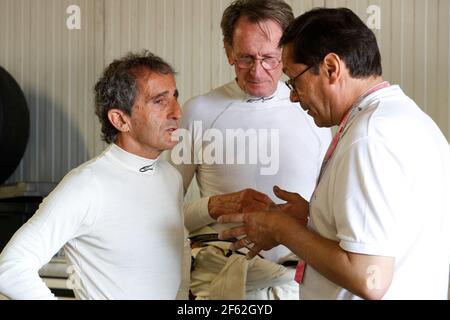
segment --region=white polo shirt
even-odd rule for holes
[[[325,170],[311,201],[309,228],[326,238],[339,242],[342,249],[354,253],[395,257],[395,268],[392,284],[383,299],[447,299],[450,257],[450,150],[448,142],[434,122],[397,86],[391,86],[371,94],[361,101],[357,114],[348,124],[340,141]],[[359,297],[329,281],[310,266],[307,266],[300,292],[300,299],[358,299]],[[376,270],[370,269],[367,277]]]

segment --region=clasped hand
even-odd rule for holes
[[[283,225],[291,223],[299,223],[303,225],[307,224],[309,212],[309,203],[297,193],[292,193],[274,186],[274,194],[279,198],[287,202],[283,204],[274,204],[268,196],[262,197],[260,192],[250,189],[245,190],[251,190],[250,194],[258,193],[259,207],[257,203],[250,204],[248,201],[246,205],[241,207],[246,209],[220,215],[218,219],[218,223],[242,223],[242,226],[229,229],[222,231],[219,235],[219,239],[241,238],[232,244],[231,249],[236,250],[245,247],[249,249],[248,257],[252,258],[258,254],[261,250],[268,250],[282,243],[283,233]],[[251,212],[250,208],[259,208]],[[233,207],[230,204],[229,208]],[[261,203],[265,204],[263,207]]]

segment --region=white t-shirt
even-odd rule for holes
[[[186,164],[177,166],[182,175],[186,189],[195,174],[202,199],[187,204],[185,208],[185,223],[188,230],[192,231],[210,224],[217,232],[228,227],[214,223],[208,212],[207,205],[210,196],[238,191],[247,188],[252,188],[267,194],[277,203],[284,202],[274,196],[272,189],[275,185],[292,192],[297,192],[308,200],[312,194],[324,155],[331,140],[331,130],[318,128],[311,117],[296,103],[292,103],[289,98],[289,89],[279,81],[276,92],[271,97],[260,99],[245,94],[237,84],[236,80],[216,89],[205,95],[196,97],[186,103],[183,110],[182,127],[190,131],[194,141],[202,146],[205,153],[209,142],[202,138],[209,128],[222,134],[224,145],[229,144],[223,152],[223,164],[212,163]],[[231,144],[226,132],[239,130],[246,132],[257,132],[256,139],[258,146],[258,159],[251,164],[249,150],[253,149],[249,138],[246,145]],[[263,253],[264,257],[276,262],[290,253],[283,245]],[[246,157],[244,164],[238,164],[238,152],[244,152]],[[234,147],[235,154],[226,164],[229,152]],[[200,121],[202,132],[194,126]]]
[[[182,206],[183,195],[181,176],[167,161],[146,159],[127,152],[113,143],[103,154],[71,171],[45,200],[31,219],[15,234],[0,256],[0,292],[13,299],[50,299],[55,298],[39,277],[38,271],[63,245],[74,273],[69,281],[77,286],[73,290],[77,298],[86,299],[175,299],[182,278],[182,261],[184,240]]]
[[[450,151],[449,144],[434,122],[396,85],[369,94],[357,107],[356,116],[350,120],[338,145],[324,172],[310,205],[310,228],[325,238],[339,242],[342,249],[354,253],[395,257],[395,268],[392,283],[383,299],[447,299],[450,256]],[[300,290],[300,299],[358,299],[359,297],[329,281],[310,266],[307,266]],[[368,277],[376,274],[376,266],[368,270]]]

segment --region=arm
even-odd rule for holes
[[[312,266],[330,280],[346,288],[355,287],[349,290],[360,296],[367,298],[379,298],[375,296],[371,297],[369,292],[361,292],[360,288],[365,289],[369,289],[375,286],[379,287],[383,293],[380,297],[384,294],[389,286],[392,279],[394,263],[394,259],[390,257],[357,254],[346,251],[341,248],[338,243],[319,236],[315,233],[311,232],[312,239],[305,243],[323,242],[325,251],[315,256],[311,253],[315,252],[312,247],[306,248]],[[277,197],[288,202],[277,206],[279,209],[288,214],[296,220],[296,223],[306,227],[308,220],[309,210],[309,203],[298,194],[286,191],[274,186],[274,192]],[[332,260],[343,262],[339,268],[344,268],[356,271],[357,276],[353,275],[348,279],[344,280],[340,280],[340,275],[335,273],[336,267],[329,268],[335,264],[330,263],[329,257],[335,257]],[[296,242],[290,237],[291,233],[287,231],[286,233],[281,233],[282,237],[279,241],[288,243],[292,247],[296,247]],[[385,278],[378,278],[379,271],[386,274]],[[300,233],[308,230],[305,228],[301,228]],[[384,283],[377,282],[384,279]],[[302,250],[302,248],[297,248],[297,250]],[[293,230],[294,234],[298,234]],[[347,282],[349,286],[345,286]],[[373,291],[372,294],[377,294]],[[359,281],[359,283],[352,284]]]
[[[203,197],[205,198],[196,199],[191,201],[187,201],[185,199],[183,207],[185,224],[186,228],[190,232],[207,225],[215,221],[209,214],[208,207],[209,197]],[[195,174],[197,165],[191,164],[181,164],[177,165],[174,165],[175,167],[180,173],[182,177],[184,194],[186,195],[187,190],[193,179]]]
[[[224,214],[239,212],[250,212],[256,210],[261,210],[266,208],[273,203],[267,195],[251,189],[245,189],[238,192],[220,195],[216,195],[209,197],[205,197],[184,203],[184,211],[185,225],[188,231],[191,232],[200,228],[208,225],[216,221],[218,217]],[[196,172],[197,165],[191,164],[183,164],[175,165],[174,165],[180,173],[183,180],[184,192],[185,194]]]
[[[52,252],[45,252],[38,243],[42,241],[40,229],[44,224],[39,218],[33,219],[35,221],[29,221],[18,230],[5,248],[0,256],[0,292],[11,299],[43,299],[55,299],[55,297],[38,275],[38,271],[42,265],[48,262],[58,249],[52,250]]]
[[[364,255],[347,252],[340,247],[338,242],[332,241],[321,236],[308,229],[297,219],[280,211],[255,212],[251,214],[241,214],[227,215],[220,218],[220,223],[244,222],[245,227],[239,227],[222,232],[220,237],[224,239],[246,235],[246,239],[256,244],[251,250],[251,257],[261,250],[268,250],[280,244],[284,245],[331,281],[366,299],[378,299],[383,297],[389,287],[392,280],[395,258],[389,257]],[[234,249],[238,249],[246,245],[245,240],[240,240],[234,244]],[[375,265],[376,274],[369,273]]]
[[[196,200],[189,203],[185,203],[184,207],[186,228],[190,231],[192,231],[216,221],[221,215],[239,212],[251,212],[257,210],[262,210],[267,208],[273,204],[272,200],[266,195],[253,189],[245,189],[237,192],[213,196]]]
[[[293,229],[298,229],[298,234],[289,232],[297,232],[297,230],[287,230],[282,234],[281,241],[294,251],[304,258],[306,262],[331,281],[365,299],[380,299],[385,295],[391,284],[394,270],[395,258],[383,256],[366,255],[353,253],[343,250],[337,242],[324,238],[302,226],[292,225]]]
[[[183,207],[185,218],[185,225],[188,231],[191,232],[215,222],[215,219],[210,216],[208,209],[209,197],[199,199],[184,203],[184,209]]]
[[[91,196],[99,198],[89,186],[93,184],[92,179],[87,182],[82,175],[72,178],[70,173],[48,197],[44,200],[39,209],[28,222],[19,229],[5,248],[0,256],[0,292],[12,299],[56,299],[39,276],[38,271],[44,264],[48,263],[53,256],[69,240],[83,233],[89,227],[91,216],[87,217],[88,213],[95,210],[95,206],[90,203]]]
[[[214,222],[215,220],[209,215],[208,208],[209,197],[203,197],[205,198],[196,199],[191,201],[187,201],[185,199],[183,207],[185,224],[186,228],[190,232]],[[181,175],[182,179],[184,194],[186,195],[187,190],[193,179],[197,169],[197,165],[193,164],[174,164],[173,159],[171,159],[172,164],[178,171]]]
[[[295,253],[296,253],[315,269],[331,281],[365,299],[378,299],[382,298],[388,289],[392,280],[395,259],[391,257],[378,256],[358,254],[349,252],[342,249],[338,242],[324,238],[290,218],[286,222],[282,219],[277,220],[274,226],[274,233],[280,236],[277,241],[283,243]],[[372,274],[372,266],[376,266],[377,274]],[[378,278],[373,279],[374,276]]]
[[[237,228],[229,233],[223,232],[222,237],[235,237],[247,234],[247,239],[236,242],[236,247],[241,247],[250,241],[255,243],[253,255],[260,250],[270,248],[281,243],[285,245],[325,277],[344,288],[364,298],[371,299],[382,298],[389,288],[394,274],[396,247],[399,232],[398,215],[407,212],[408,198],[408,180],[401,165],[404,161],[396,157],[396,150],[383,141],[365,138],[353,144],[335,163],[336,178],[326,186],[331,192],[330,200],[321,201],[330,201],[337,241],[333,241],[307,229],[299,219],[283,212],[279,209],[268,212],[261,212],[244,215],[223,216],[220,222],[244,222],[244,227]],[[309,216],[307,203],[304,199],[305,204],[299,216]],[[333,187],[333,181],[339,183]]]

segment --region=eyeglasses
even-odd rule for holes
[[[310,66],[304,70],[296,76],[293,78],[288,79],[290,80],[285,81],[286,86],[292,91],[295,91],[296,87],[295,88],[295,83],[297,79],[298,78],[310,69],[313,66]]]
[[[277,68],[281,61],[282,60],[277,58],[273,57],[255,58],[251,56],[244,56],[236,59],[235,60],[236,64],[239,68],[246,69],[252,68],[255,63],[257,60],[261,61],[261,66],[266,70],[271,70]]]

